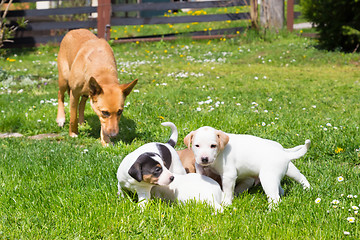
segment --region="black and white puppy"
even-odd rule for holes
[[[172,132],[169,140],[167,144],[154,142],[146,144],[140,147],[126,156],[121,163],[117,171],[118,187],[118,194],[124,197],[122,189],[137,193],[140,207],[144,207],[146,203],[151,196],[150,192],[153,186],[159,185],[162,186],[168,186],[174,179],[173,173],[178,174],[187,174],[181,162],[177,153],[174,148],[177,142],[178,134],[176,126],[170,122],[165,122],[161,125],[170,127]]]

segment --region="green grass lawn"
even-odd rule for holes
[[[64,128],[58,128],[55,121],[57,108],[57,80],[56,55],[59,48],[47,46],[34,49],[9,50],[0,60],[0,133],[19,132],[25,137],[0,139],[0,239],[208,239],[360,239],[360,218],[357,210],[360,206],[360,97],[360,55],[320,51],[313,40],[285,34],[273,36],[266,42],[250,31],[236,38],[195,42],[185,39],[173,42],[165,42],[113,45],[118,66],[119,78],[122,83],[138,78],[139,82],[127,99],[126,108],[121,119],[119,136],[114,141],[114,146],[103,148],[99,141],[100,122],[88,103],[85,112],[86,126],[80,128],[80,136],[75,139],[67,137],[69,116]],[[294,162],[308,179],[313,189],[305,192],[300,185],[287,178],[282,181],[285,194],[277,210],[269,212],[265,195],[260,186],[236,197],[232,205],[221,214],[214,215],[212,209],[202,204],[168,204],[154,199],[143,213],[132,200],[118,198],[116,172],[121,161],[129,153],[145,143],[154,141],[167,142],[170,131],[159,124],[163,121],[172,121],[178,126],[179,134],[178,150],[184,148],[183,139],[189,132],[207,124],[227,132],[250,134],[278,141],[286,148],[305,143],[305,139],[311,139],[312,144],[306,156]],[[26,137],[42,133],[58,133],[59,137],[53,139],[31,140]]]

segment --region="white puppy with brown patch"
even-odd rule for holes
[[[177,201],[185,204],[191,201],[204,202],[211,206],[215,209],[215,212],[223,212],[223,207],[221,206],[222,196],[222,191],[219,184],[214,180],[209,177],[195,173],[190,173],[184,175],[174,174],[174,180],[167,186],[154,186],[151,191],[154,197],[160,198],[164,200]]]
[[[285,149],[277,142],[249,135],[228,134],[210,127],[202,127],[186,135],[184,141],[186,145],[193,150],[196,162],[196,167],[198,172],[205,175],[208,171],[212,171],[220,175],[222,179],[223,197],[223,204],[228,205],[232,203],[235,189],[240,192],[252,186],[256,181],[260,180],[262,186],[268,198],[270,204],[270,208],[278,203],[283,192],[280,183],[281,179],[286,175],[302,184],[304,188],[309,188],[310,184],[305,177],[290,161],[302,157],[307,151],[310,145],[310,140],[305,140],[305,145],[301,145],[291,149]]]
[[[164,186],[169,185],[174,179],[174,173],[179,174],[186,174],[185,170],[182,165],[178,155],[175,150],[174,147],[177,141],[178,133],[175,125],[170,122],[166,122],[161,125],[171,127],[172,132],[169,140],[167,144],[153,142],[144,145],[132,152],[124,158],[119,167],[117,172],[118,186],[118,195],[123,196],[123,190],[137,193],[140,207],[144,207],[146,203],[151,196],[150,192],[153,187],[157,185]]]
[[[222,192],[219,184],[214,180],[209,177],[195,173],[190,173],[185,175],[177,175],[173,182],[169,184],[169,188],[174,190],[176,199],[180,202],[185,203],[189,201],[189,200],[193,200],[201,202],[205,202],[214,208],[218,212],[223,212],[223,207],[221,206],[222,196]]]

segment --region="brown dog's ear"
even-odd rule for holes
[[[192,132],[190,132],[184,139],[184,141],[185,145],[189,148],[187,149],[191,149],[191,147],[192,139],[195,133],[193,130]]]
[[[141,167],[139,163],[139,162],[136,161],[130,168],[128,171],[128,174],[132,177],[139,182],[143,181],[142,180],[142,174]]]
[[[218,141],[218,145],[220,150],[223,150],[229,141],[229,136],[223,132],[219,130],[216,133]]]
[[[93,77],[91,77],[89,81],[90,96],[93,96],[101,94],[103,91],[99,84],[97,82],[95,78]]]
[[[120,87],[123,92],[125,96],[125,97],[129,95],[133,88],[137,83],[138,79],[135,79],[135,80],[129,83],[125,84],[121,84]]]

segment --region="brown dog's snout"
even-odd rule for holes
[[[117,136],[118,132],[118,129],[114,129],[110,131],[108,135],[111,137],[113,137]]]
[[[104,131],[105,132],[103,133],[109,137],[113,137],[117,136],[118,132],[119,132],[118,129],[107,129]]]
[[[108,136],[109,137],[113,137],[117,136],[117,135],[119,131],[118,123],[117,122],[115,123],[111,123],[111,126],[106,126],[106,124],[103,124],[104,134]]]

